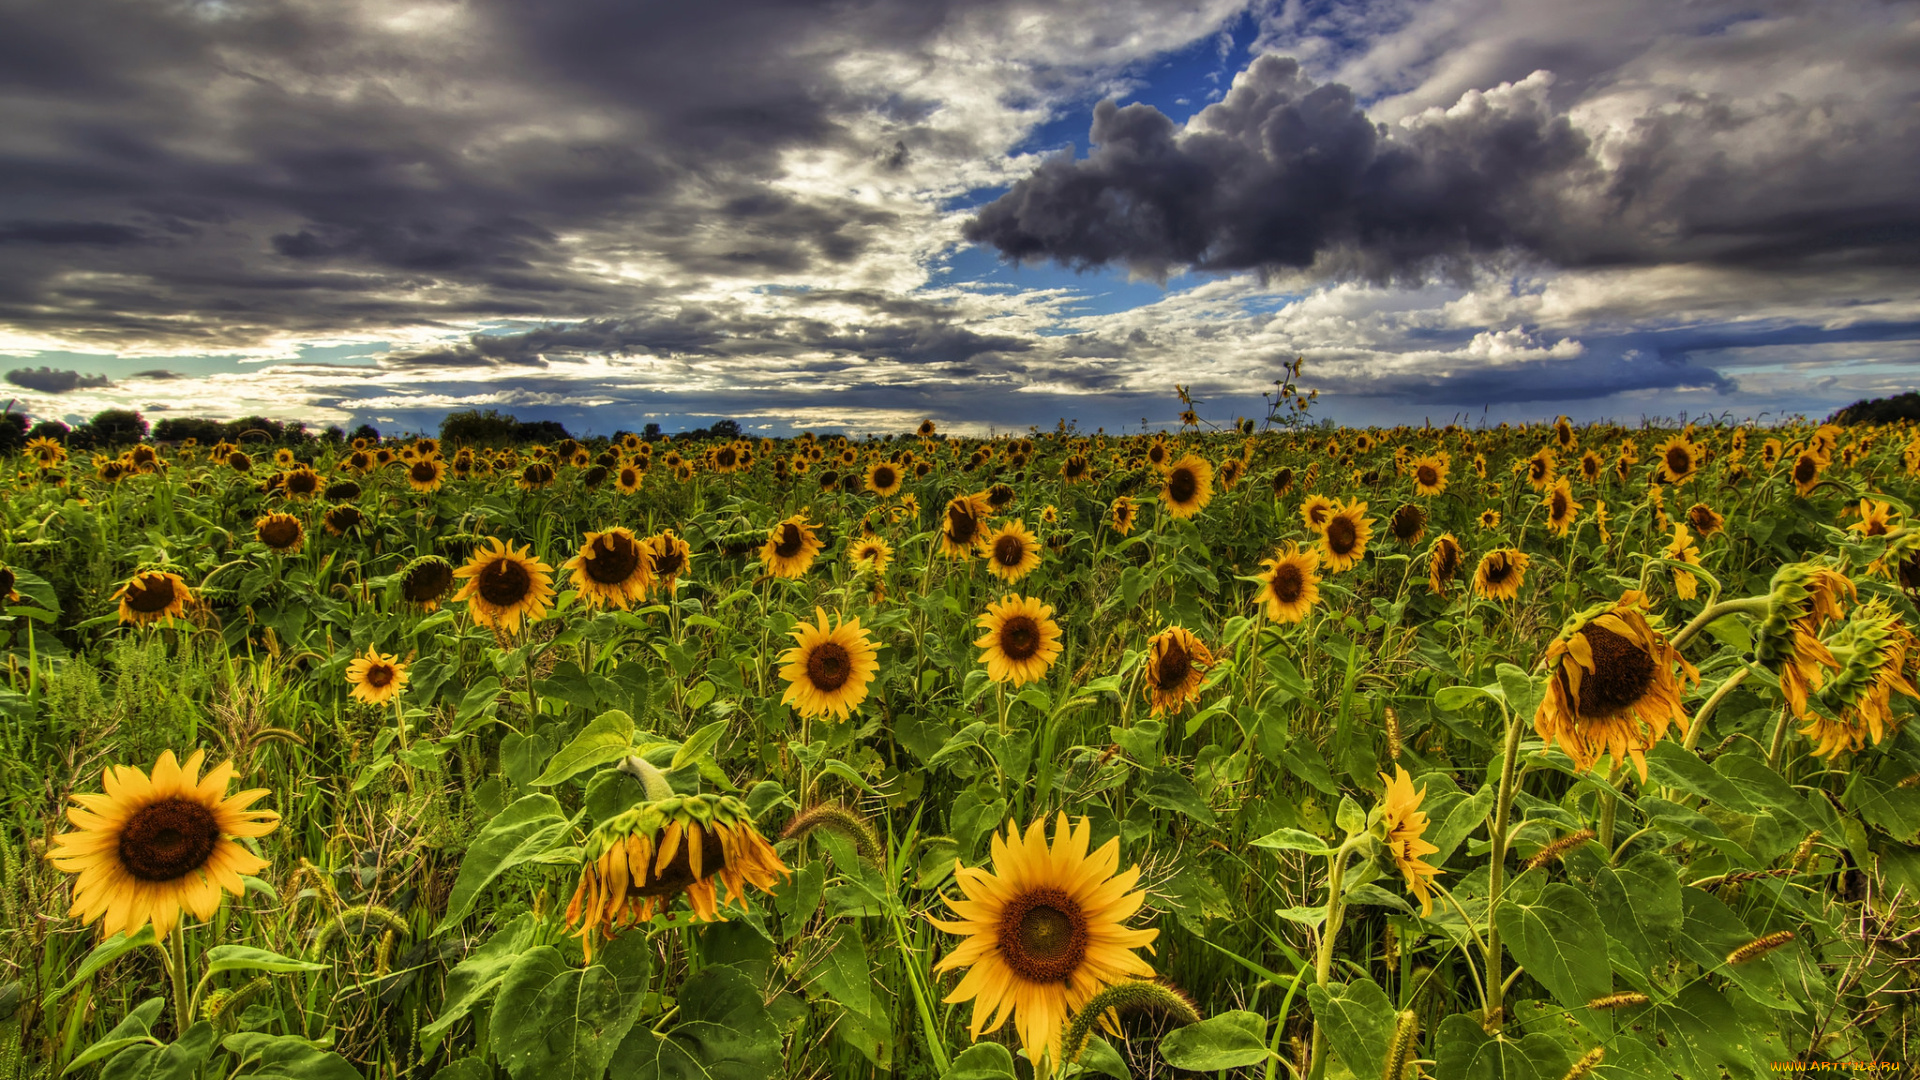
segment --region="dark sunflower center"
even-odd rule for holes
[[[290,475],[286,482],[286,487],[289,492],[298,495],[304,495],[311,494],[317,490],[319,478],[315,473],[299,472]]]
[[[1416,477],[1419,484],[1428,487],[1437,485],[1439,478],[1437,470],[1429,465],[1420,465],[1416,471]]]
[[[1536,458],[1531,461],[1529,466],[1530,472],[1530,476],[1535,480],[1544,479],[1548,470],[1548,466],[1544,460]]]
[[[453,580],[452,567],[444,562],[435,561],[422,564],[407,574],[402,584],[405,597],[411,602],[422,603],[437,600],[450,588]]]
[[[957,507],[951,507],[947,513],[947,536],[955,543],[969,543],[977,533],[977,522],[973,515]]]
[[[656,560],[655,564],[656,572],[663,576],[671,576],[678,573],[685,566],[685,559],[684,554],[677,545],[669,544],[656,554]]]
[[[1283,604],[1293,604],[1299,600],[1304,590],[1305,580],[1300,567],[1296,563],[1289,562],[1280,564],[1274,568],[1270,584],[1270,588],[1275,599]]]
[[[510,607],[523,601],[531,590],[532,580],[527,568],[517,560],[509,558],[501,558],[488,563],[478,575],[477,592],[483,600],[496,607]]]
[[[1675,476],[1686,475],[1691,469],[1691,457],[1683,448],[1675,447],[1669,449],[1666,453],[1665,458],[1668,471]]]
[[[1169,641],[1153,672],[1154,681],[1157,687],[1164,690],[1169,690],[1179,686],[1186,680],[1192,668],[1191,659],[1184,647],[1178,641]]]
[[[998,930],[998,945],[1003,960],[1021,979],[1035,983],[1064,982],[1082,965],[1089,945],[1088,919],[1078,904],[1061,888],[1034,888],[1013,898],[1004,908]]]
[[[583,566],[589,579],[604,585],[615,585],[624,583],[632,577],[641,562],[641,552],[638,544],[630,538],[617,533],[601,535],[594,541],[587,559],[583,560]]]
[[[1311,508],[1311,517],[1315,526],[1323,526],[1326,522],[1330,514],[1330,509],[1325,506],[1317,505]]]
[[[861,561],[872,562],[878,559],[881,555],[881,551],[876,545],[867,545],[860,548],[857,556]]]
[[[1804,484],[1812,481],[1818,473],[1818,464],[1810,455],[1803,455],[1797,461],[1793,473],[1795,481]]]
[[[632,487],[637,485],[639,479],[637,471],[629,467],[621,469],[618,478],[618,483],[624,487]]]
[[[898,477],[894,469],[888,466],[881,466],[874,471],[873,480],[875,486],[882,489],[892,488],[898,481]]]
[[[205,866],[219,839],[218,824],[212,811],[202,803],[180,798],[171,798],[151,803],[133,812],[122,828],[119,840],[120,861],[132,876],[142,881],[159,882],[173,881]]]
[[[1024,661],[1038,653],[1042,639],[1040,628],[1033,618],[1020,613],[1008,619],[1002,624],[999,634],[999,645],[1002,653],[1011,661]]]
[[[228,456],[227,461],[229,467],[237,471],[248,471],[252,465],[250,457],[243,453],[236,451]]]
[[[1915,555],[1904,560],[1899,564],[1898,571],[1900,582],[1902,587],[1909,590],[1920,590],[1920,555]]]
[[[1392,530],[1396,538],[1403,542],[1411,543],[1423,533],[1426,525],[1426,514],[1418,507],[1410,504],[1401,507],[1395,512],[1391,524]]]
[[[791,559],[798,555],[804,546],[804,537],[799,527],[792,523],[786,523],[781,526],[780,539],[774,549],[776,556],[785,559]]]
[[[717,463],[723,467],[730,467],[735,464],[737,457],[736,453],[730,448],[720,450],[716,456]]]
[[[1552,498],[1551,507],[1551,516],[1556,521],[1562,520],[1568,515],[1570,504],[1566,496],[1556,490]]]
[[[646,885],[632,887],[631,891],[641,896],[670,897],[677,895],[703,877],[713,877],[727,866],[725,850],[717,834],[697,824],[688,824],[680,846],[668,864],[656,872],[652,866],[644,867],[649,881]],[[700,834],[702,855],[701,874],[694,875],[691,863],[691,842],[695,833]],[[660,841],[656,836],[655,849]]]
[[[410,469],[410,476],[415,482],[424,483],[430,483],[437,478],[438,471],[434,463],[423,459],[413,464]]]
[[[1178,504],[1184,504],[1193,500],[1198,490],[1198,478],[1191,469],[1177,468],[1168,475],[1167,491],[1171,500]]]
[[[1016,568],[1022,564],[1026,554],[1025,546],[1018,536],[1009,534],[1002,536],[995,541],[993,549],[993,559],[1001,565],[1010,568]]]
[[[302,530],[300,523],[291,517],[280,517],[268,521],[260,530],[260,539],[271,548],[282,549],[290,547],[300,539]]]
[[[1329,549],[1334,555],[1345,556],[1352,552],[1357,545],[1358,535],[1354,522],[1345,515],[1331,517],[1327,522],[1325,533]]]
[[[1512,573],[1512,564],[1506,556],[1497,554],[1489,559],[1486,568],[1485,577],[1490,584],[1497,585],[1503,583]]]
[[[1433,558],[1433,572],[1442,578],[1451,578],[1457,570],[1460,557],[1459,549],[1448,543],[1441,543],[1436,547]]]
[[[828,641],[817,644],[810,650],[806,659],[806,670],[809,681],[819,691],[830,693],[838,690],[848,682],[852,673],[851,658],[846,649],[836,642]]]
[[[1070,478],[1078,478],[1085,470],[1086,464],[1083,460],[1076,458],[1072,458],[1066,464],[1066,468],[1065,475]]]
[[[1639,701],[1653,686],[1655,671],[1654,661],[1647,651],[1631,640],[1602,626],[1590,624],[1578,632],[1586,639],[1595,668],[1584,675],[1578,696],[1578,711],[1582,717],[1600,717],[1617,713]]]
[[[126,603],[136,611],[147,614],[163,611],[173,603],[175,598],[175,587],[170,577],[162,575],[155,575],[139,579],[130,586],[126,595]]]
[[[392,666],[382,663],[370,665],[365,674],[365,685],[378,689],[384,688],[392,683],[395,677],[395,670]]]

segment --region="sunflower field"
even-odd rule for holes
[[[1293,364],[1264,420],[1209,424],[1183,389],[1180,431],[949,438],[933,424],[887,439],[570,439],[543,446],[450,446],[431,439],[135,445],[91,456],[46,438],[1,463],[0,683],[0,1078],[566,1080],[1231,1076],[1267,1080],[1720,1080],[1853,1064],[1886,1076],[1920,1074],[1920,671],[1919,432],[1899,427],[1537,425],[1356,430],[1313,423]]]

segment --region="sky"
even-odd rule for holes
[[[1920,350],[1920,9],[1914,0],[725,0],[696,4],[647,0],[0,0],[0,395],[13,411],[74,422],[104,408],[431,431],[449,409],[493,408],[599,435],[659,422],[669,432],[731,418],[753,433],[906,431],[928,416],[955,433],[1171,426],[1185,385],[1214,422],[1258,415],[1283,362],[1302,356],[1317,418],[1360,424],[1824,415],[1854,400],[1915,389]]]

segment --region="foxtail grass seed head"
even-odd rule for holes
[[[1601,1046],[1595,1046],[1584,1055],[1570,1069],[1561,1080],[1586,1080],[1603,1061],[1605,1057],[1605,1048]]]
[[[1599,1010],[1609,1010],[1647,1005],[1652,999],[1646,994],[1628,991],[1608,995],[1588,1001],[1587,1008]]]
[[[1387,739],[1389,758],[1396,761],[1401,757],[1403,748],[1401,731],[1399,721],[1395,710],[1389,706],[1384,708],[1385,728]]]
[[[884,856],[884,848],[877,834],[867,821],[845,806],[837,803],[822,803],[808,809],[793,818],[779,836],[782,841],[800,839],[819,829],[824,829],[842,836],[851,842],[859,856],[870,861],[879,862]]]
[[[1548,845],[1526,862],[1525,868],[1529,870],[1540,868],[1562,858],[1568,853],[1597,838],[1596,833],[1590,829],[1581,829]]]
[[[1815,830],[1808,835],[1797,848],[1793,857],[1791,865],[1796,872],[1804,868],[1810,858],[1814,848],[1822,837],[1821,831]]]
[[[1394,1032],[1384,1064],[1381,1080],[1405,1080],[1413,1054],[1413,1050],[1418,1032],[1418,1014],[1411,1009],[1398,1012]]]
[[[1062,1038],[1062,1055],[1065,1062],[1073,1063],[1078,1061],[1096,1024],[1113,1033],[1117,1033],[1116,1017],[1121,1013],[1156,1012],[1182,1026],[1199,1022],[1201,1016],[1192,1002],[1185,994],[1160,981],[1134,979],[1115,984],[1093,995],[1075,1015]]]
[[[1757,959],[1795,939],[1794,933],[1790,931],[1778,931],[1763,936],[1747,943],[1729,953],[1726,958],[1727,965],[1740,965]]]

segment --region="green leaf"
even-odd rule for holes
[[[433,1074],[432,1080],[494,1080],[494,1070],[484,1060],[474,1057],[465,1057],[454,1062]]]
[[[489,1024],[492,1050],[514,1080],[598,1080],[635,1024],[645,1001],[650,951],[646,935],[637,933],[620,936],[608,943],[594,965],[582,969],[571,967],[556,948],[542,945],[523,953],[506,972]]]
[[[256,1032],[244,1032],[228,1036],[221,1045],[240,1057],[243,1063],[234,1080],[362,1080],[361,1074],[340,1055],[299,1037],[270,1035]]]
[[[685,741],[673,758],[670,769],[679,769],[695,763],[704,757],[708,756],[729,727],[730,721],[722,720],[706,725]]]
[[[1216,816],[1207,801],[1184,775],[1172,768],[1159,768],[1152,771],[1138,791],[1139,797],[1148,804],[1158,808],[1178,812],[1209,826],[1216,824]]]
[[[715,964],[689,977],[680,987],[678,1022],[664,1038],[641,1025],[632,1030],[614,1058],[609,1080],[761,1080],[778,1074],[781,1062],[781,1033],[768,1011],[758,987],[735,967]]]
[[[1124,1060],[1114,1047],[1099,1035],[1090,1035],[1078,1063],[1087,1072],[1095,1072],[1121,1080],[1131,1080],[1131,1074]]]
[[[1565,1050],[1548,1035],[1532,1034],[1518,1040],[1486,1033],[1475,1015],[1453,1014],[1442,1021],[1430,1044],[1435,1047],[1434,1080],[1556,1080],[1568,1071],[1572,1064]]]
[[[1283,828],[1251,841],[1252,846],[1280,850],[1295,850],[1318,856],[1332,855],[1336,849],[1327,845],[1319,836],[1297,829]]]
[[[422,1048],[430,1053],[437,1047],[453,1024],[469,1014],[496,991],[511,966],[533,941],[538,921],[532,913],[525,913],[494,934],[486,943],[466,956],[448,973],[442,1007],[438,1016],[420,1031]]]
[[[570,823],[561,813],[560,804],[550,795],[542,793],[522,797],[491,820],[469,846],[449,898],[447,912],[434,932],[441,933],[456,925],[469,914],[484,889],[501,874],[544,853],[556,845],[569,829]]]
[[[622,759],[631,751],[635,726],[628,713],[614,710],[603,713],[587,724],[579,734],[549,760],[544,770],[529,786],[544,787],[560,784],[586,771]]]
[[[1766,1007],[1797,1013],[1804,1011],[1787,989],[1789,976],[1797,987],[1803,981],[1789,960],[1798,949],[1792,944],[1736,966],[1726,963],[1728,954],[1761,936],[1713,894],[1689,886],[1682,891],[1685,920],[1678,942],[1681,951],[1705,970],[1728,977]],[[1818,976],[1808,972],[1812,980]]]
[[[1612,988],[1611,966],[1604,949],[1595,948],[1593,929],[1602,925],[1597,911],[1581,890],[1558,882],[1547,886],[1535,902],[1503,901],[1494,915],[1503,940],[1518,962],[1566,1008],[1580,1009],[1591,999],[1606,995]]]
[[[101,1071],[101,1080],[194,1080],[201,1067],[211,1055],[214,1043],[214,1030],[210,1023],[203,1021],[194,1024],[176,1042],[164,1046],[142,1045],[130,1046],[108,1061]]]
[[[1628,948],[1638,972],[1649,972],[1666,960],[1666,945],[1681,924],[1680,884],[1669,859],[1644,851],[1620,867],[1613,867],[1590,855],[1569,861],[1592,881],[1592,894],[1601,922],[1610,938]]]
[[[947,1071],[941,1074],[941,1080],[1017,1080],[1013,1057],[1007,1048],[999,1043],[981,1042],[969,1047],[954,1059]]]
[[[1492,692],[1493,688],[1461,685],[1444,688],[1435,693],[1433,700],[1436,708],[1448,712],[1458,711],[1482,699],[1500,702],[1504,700],[1504,695]]]
[[[1162,1059],[1175,1068],[1193,1071],[1209,1072],[1255,1065],[1268,1060],[1270,1052],[1266,1044],[1266,1019],[1256,1012],[1237,1010],[1219,1014],[1203,1021],[1175,1029],[1160,1040],[1159,1049]]]
[[[872,970],[857,920],[847,920],[837,926],[833,946],[813,969],[814,976],[813,995],[835,1003],[847,1014],[835,1028],[840,1037],[858,1050],[876,1066],[884,1069],[890,1066],[893,1051],[891,1026],[879,997],[874,992]],[[845,856],[836,859],[836,865],[846,866]],[[851,855],[850,845],[844,854]]]
[[[1364,809],[1350,797],[1343,796],[1336,812],[1335,825],[1350,837],[1364,830],[1367,825],[1367,815]]]
[[[1496,666],[1496,673],[1512,714],[1516,721],[1523,721],[1533,716],[1544,693],[1544,681],[1536,678],[1524,670],[1512,664],[1502,663]]]
[[[157,944],[152,924],[143,924],[131,937],[121,932],[99,943],[84,959],[78,972],[66,983],[49,994],[43,1001],[42,1009],[47,1009],[114,960],[135,948]]]
[[[293,959],[265,950],[236,945],[219,945],[207,951],[205,975],[226,971],[257,970],[278,974],[297,972],[327,970],[327,965]]]
[[[63,1076],[116,1054],[131,1046],[144,1043],[160,1045],[151,1033],[153,1022],[157,1019],[165,1004],[165,998],[152,998],[135,1007],[109,1032],[84,1050],[71,1061],[62,1072]]]
[[[1357,1077],[1381,1076],[1396,1023],[1396,1010],[1381,988],[1369,978],[1363,977],[1352,984],[1331,983],[1327,986],[1311,985],[1306,988],[1309,1003],[1338,1059]]]

